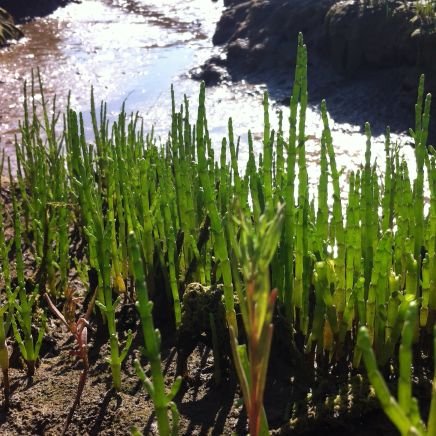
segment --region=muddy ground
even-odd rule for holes
[[[276,350],[271,359],[265,402],[269,423],[275,434],[326,435],[345,435],[351,432],[357,435],[381,434],[396,435],[396,431],[378,408],[376,400],[370,395],[367,383],[357,375],[346,378],[333,375],[321,377],[308,383],[308,377],[301,377],[297,369],[282,360]],[[10,374],[12,391],[10,410],[0,409],[0,431],[2,435],[56,435],[60,434],[76,391],[81,369],[72,355],[73,344],[68,335],[62,332],[58,322],[52,320],[45,342],[41,362],[32,381],[27,379],[17,360]],[[91,367],[81,403],[74,415],[67,434],[72,435],[128,435],[133,425],[145,434],[158,434],[150,400],[140,383],[133,368],[133,359],[137,352],[131,352],[123,367],[122,391],[114,392],[111,388],[110,369],[105,359],[109,352],[105,344],[99,349],[93,337],[90,351]],[[214,435],[247,434],[246,418],[241,402],[240,393],[233,374],[218,385],[214,382],[213,352],[200,343],[188,360],[189,375],[175,401],[181,414],[179,435]],[[175,377],[177,349],[166,342],[163,353],[166,381],[172,381]],[[311,401],[305,401],[309,388],[312,392]],[[137,349],[141,342],[137,340],[132,349]],[[349,410],[348,405],[356,402],[355,407]]]

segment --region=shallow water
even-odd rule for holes
[[[17,132],[18,120],[22,118],[22,91],[24,80],[30,81],[32,69],[39,67],[43,81],[46,97],[58,96],[58,108],[64,107],[69,89],[73,107],[84,112],[88,120],[90,86],[94,87],[96,99],[107,101],[109,115],[114,119],[124,101],[127,112],[138,111],[149,128],[153,125],[157,135],[165,139],[170,121],[170,84],[174,85],[177,101],[181,103],[184,93],[191,99],[191,114],[195,114],[195,104],[200,84],[190,78],[189,72],[219,50],[212,45],[211,38],[222,8],[222,1],[214,3],[209,0],[162,0],[158,3],[150,0],[83,0],[81,4],[71,4],[46,18],[36,20],[23,26],[26,38],[0,51],[0,96],[1,100],[0,127],[1,147],[11,154],[13,136]],[[247,158],[246,136],[248,129],[252,130],[260,151],[262,130],[263,110],[261,104],[264,86],[237,82],[207,88],[207,106],[209,125],[216,149],[220,149],[221,139],[226,133],[228,116],[233,117],[235,133],[241,136],[240,160],[243,165]],[[332,125],[338,166],[355,170],[362,161],[366,139],[361,133],[360,125],[336,124],[332,119]],[[319,171],[319,149],[322,123],[317,108],[310,108],[307,115],[308,149],[307,155],[311,190],[317,186]],[[383,137],[374,138],[374,156],[383,168]],[[283,109],[286,117],[288,110],[272,100],[272,122],[276,123],[278,110]],[[404,149],[413,174],[413,151],[407,145]],[[409,138],[393,135],[393,140],[405,144]]]

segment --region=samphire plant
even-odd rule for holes
[[[250,434],[254,436],[269,434],[266,416],[263,406],[263,397],[265,386],[273,332],[273,316],[277,292],[276,288],[271,291],[270,278],[270,264],[279,243],[284,216],[284,207],[280,205],[275,215],[271,220],[266,214],[261,216],[256,224],[252,223],[251,216],[247,216],[241,211],[237,224],[240,229],[239,239],[232,238],[232,247],[236,258],[239,262],[242,275],[245,282],[245,289],[239,291],[239,305],[243,321],[244,328],[247,339],[247,344],[239,344],[235,330],[229,326],[233,358],[239,380],[248,417]]]
[[[69,331],[75,340],[77,349],[73,353],[82,361],[83,369],[80,378],[76,394],[64,425],[62,436],[66,433],[75,411],[76,407],[80,404],[80,400],[85,386],[89,368],[88,351],[88,329],[89,325],[88,321],[93,311],[96,296],[95,292],[90,301],[85,314],[76,320],[75,315],[77,300],[74,296],[73,291],[69,288],[66,298],[64,309],[64,313],[61,313],[51,300],[47,292],[44,296],[50,309],[53,313]]]
[[[418,306],[416,301],[409,298],[404,301],[401,310],[405,319],[402,331],[402,338],[399,353],[399,366],[398,395],[397,399],[389,393],[389,389],[382,375],[377,368],[377,362],[371,346],[368,329],[363,327],[359,330],[358,345],[362,352],[369,379],[385,413],[398,429],[402,436],[413,435],[420,436],[436,434],[436,375],[434,376],[431,402],[428,422],[426,426],[420,415],[418,402],[416,398],[412,396],[412,380],[413,358],[412,345],[418,318]],[[436,370],[436,327],[434,333],[434,361]]]
[[[153,402],[160,435],[171,435],[176,436],[178,432],[179,413],[173,399],[179,390],[182,380],[180,376],[176,378],[168,394],[166,390],[160,352],[161,348],[161,338],[159,330],[154,328],[154,323],[152,314],[153,304],[149,299],[145,278],[144,269],[145,264],[141,256],[139,246],[133,231],[129,236],[129,246],[133,261],[133,270],[137,299],[136,306],[139,313],[144,341],[144,347],[141,352],[150,362],[151,379],[146,375],[138,359],[135,360],[135,368],[139,378],[145,387]],[[171,421],[168,415],[171,410]]]
[[[428,143],[431,97],[424,95],[424,77],[420,81],[412,135],[415,145],[416,176],[411,176],[408,161],[386,131],[383,177],[375,162],[370,124],[365,125],[366,144],[364,161],[355,171],[345,172],[338,168],[326,102],[321,103],[322,133],[314,145],[319,147],[320,175],[314,194],[309,184],[306,115],[308,105],[307,50],[300,34],[289,116],[280,113],[277,129],[272,128],[268,95],[263,98],[264,117],[262,143],[257,145],[249,131],[247,167],[240,165],[240,145],[234,134],[231,119],[220,149],[213,145],[206,114],[206,89],[202,83],[196,121],[192,124],[188,99],[178,108],[173,96],[170,131],[166,143],[159,145],[152,132],[146,135],[139,115],[128,116],[123,109],[115,121],[111,124],[104,102],[98,111],[91,96],[92,142],[88,138],[83,117],[69,107],[63,117],[57,113],[55,103],[50,111],[43,94],[40,105],[35,97],[36,85],[32,82],[32,96],[26,97],[24,116],[16,146],[17,178],[10,183],[13,223],[0,244],[4,313],[4,336],[7,340],[9,318],[15,338],[27,363],[29,375],[33,373],[44,332],[44,319],[39,302],[44,291],[62,299],[71,276],[70,249],[93,275],[102,329],[109,331],[110,365],[114,388],[121,389],[122,362],[128,354],[132,334],[127,334],[124,348],[118,336],[124,337],[116,317],[125,302],[138,300],[148,358],[154,363],[150,381],[162,432],[176,428],[177,414],[170,420],[172,393],[167,395],[160,370],[160,342],[150,308],[152,300],[175,330],[180,326],[183,291],[191,281],[207,286],[223,285],[226,319],[231,335],[253,433],[267,431],[261,403],[267,359],[260,358],[255,350],[268,350],[274,302],[301,352],[305,352],[314,372],[324,365],[342,367],[338,363],[360,367],[362,350],[356,343],[358,327],[365,326],[379,366],[385,366],[397,353],[404,322],[404,301],[417,300],[420,332],[432,331],[436,318],[436,154]],[[235,305],[236,295],[242,303],[241,311],[247,343],[240,345]],[[284,209],[274,219],[274,205],[285,203]],[[259,231],[274,238],[266,243],[258,237]],[[4,344],[2,369],[7,369]],[[277,289],[276,302],[270,288]],[[0,347],[5,343],[0,329]]]
[[[124,252],[118,249],[115,231],[114,204],[114,180],[115,163],[111,156],[110,139],[106,136],[101,136],[97,123],[93,98],[91,113],[96,134],[98,139],[97,146],[97,158],[93,160],[94,153],[85,143],[83,121],[73,110],[68,109],[66,145],[68,155],[67,163],[73,176],[71,182],[71,195],[75,198],[80,207],[78,214],[83,226],[82,231],[88,243],[87,252],[90,267],[96,272],[97,278],[96,299],[95,304],[100,310],[103,321],[109,333],[110,355],[107,360],[111,367],[113,387],[117,390],[121,389],[121,365],[126,357],[132,342],[132,332],[128,330],[126,341],[122,348],[119,340],[115,313],[121,302],[121,298],[125,291],[125,284],[119,268],[119,256]],[[106,122],[102,111],[101,131],[106,132]],[[101,180],[95,183],[94,174],[98,170],[101,174]]]
[[[11,273],[8,255],[10,247],[13,241],[9,243],[5,242],[4,226],[0,225],[0,252],[2,277],[4,281],[4,301],[0,308],[0,367],[2,371],[3,379],[4,403],[6,410],[9,406],[10,389],[9,374],[9,352],[7,342],[7,338],[11,324],[11,319],[14,308],[15,296],[12,292],[11,287]],[[3,213],[4,213],[2,204],[0,202],[0,216],[3,222]],[[0,170],[2,173],[4,161],[4,154],[1,162]]]
[[[10,301],[14,306],[12,320],[13,333],[27,368],[27,374],[30,378],[34,375],[37,361],[38,359],[46,324],[46,317],[45,312],[38,310],[38,301],[40,297],[39,286],[31,281],[26,282],[22,243],[22,236],[20,216],[20,210],[14,189],[12,195],[14,218],[14,242],[16,257],[16,266],[17,288],[10,297]],[[35,318],[39,318],[39,325],[37,329],[36,340],[33,335],[32,329],[34,325]]]

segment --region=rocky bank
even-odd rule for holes
[[[64,6],[73,0],[0,0],[0,8],[4,9],[10,13],[18,23],[31,19],[35,17],[40,17],[48,15],[61,6]]]
[[[212,84],[219,82],[226,68],[233,80],[265,81],[269,84],[270,92],[277,95],[288,95],[295,61],[297,34],[302,31],[308,48],[309,58],[309,82],[312,100],[318,102],[322,98],[327,98],[330,111],[338,121],[346,121],[360,124],[369,119],[379,134],[387,122],[394,130],[402,131],[413,122],[413,102],[416,97],[416,87],[420,72],[426,73],[428,90],[436,94],[436,20],[422,15],[417,11],[415,2],[391,0],[225,0],[225,8],[212,41],[223,48],[222,55],[211,59],[197,76]]]
[[[0,46],[4,44],[11,39],[18,39],[23,36],[21,30],[16,27],[13,17],[4,9],[0,8]]]
[[[23,34],[22,32],[14,23],[22,23],[30,20],[35,17],[40,17],[48,15],[61,6],[65,6],[67,3],[79,0],[4,0],[0,0],[0,47],[5,44],[10,40],[22,38]]]

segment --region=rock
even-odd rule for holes
[[[326,16],[326,34],[332,63],[338,70],[350,73],[356,71],[363,66],[386,67],[401,65],[412,65],[416,63],[416,47],[411,36],[417,23],[413,11],[400,1],[390,2],[388,7],[384,4],[376,2],[363,5],[359,2],[347,0],[338,2],[331,7]]]
[[[23,34],[20,29],[19,29],[14,25],[14,21],[11,15],[7,11],[0,7],[0,46],[4,44],[11,39],[17,39],[22,38]]]
[[[4,0],[0,0],[0,8],[3,8],[11,14],[17,22],[21,22],[37,16],[45,16],[51,13],[59,7],[64,6],[69,3],[76,0]]]
[[[436,28],[428,28],[422,27],[419,33],[414,35],[414,38],[412,34],[412,40],[414,41],[416,49],[416,62],[418,66],[422,66],[425,69],[433,73],[436,72]],[[434,74],[428,74],[428,78],[434,80],[435,78]]]
[[[363,7],[357,2],[350,0],[337,2],[329,11],[326,17],[326,31],[331,61],[337,70],[349,73],[354,73],[364,67],[369,67],[373,69],[391,67],[400,68],[404,67],[417,68],[426,73],[436,71],[436,21],[431,22],[420,16],[416,15],[416,11],[401,1],[391,1],[388,8],[380,3],[375,3]]]
[[[229,7],[235,6],[241,3],[243,3],[247,1],[248,0],[224,0],[224,6]]]
[[[249,42],[247,38],[239,38],[229,43],[227,50],[227,59],[230,64],[239,62],[243,65],[250,66],[250,60],[253,60],[254,56],[252,56],[252,52],[250,48]]]
[[[318,46],[324,32],[324,18],[330,7],[334,4],[334,0],[255,0],[253,1],[233,2],[225,9],[221,18],[218,23],[213,41],[216,45],[226,45],[228,56],[228,67],[233,68],[241,68],[250,72],[277,68],[286,69],[291,67],[295,58],[295,49],[297,36],[300,31],[304,33],[306,42],[309,46]]]
[[[200,341],[211,347],[214,345],[218,345],[220,356],[220,367],[224,368],[227,366],[231,352],[229,345],[229,340],[223,296],[223,290],[222,285],[205,287],[198,283],[191,283],[186,287],[183,297],[183,302],[182,319],[178,330],[177,341],[178,356],[177,359],[177,374],[188,376],[187,360],[189,356]],[[213,344],[213,335],[211,321],[211,315],[217,332],[219,333],[216,344]]]
[[[212,86],[216,85],[224,80],[230,79],[226,69],[218,63],[223,62],[218,58],[214,57],[207,62],[203,67],[198,67],[191,71],[191,77],[196,80],[201,80],[205,82],[206,86]]]
[[[237,69],[251,73],[258,71],[283,71],[292,67],[295,59],[295,43],[299,31],[303,33],[311,57],[320,55],[328,58],[333,66],[340,72],[353,73],[364,67],[374,67],[421,66],[434,72],[436,65],[436,27],[435,22],[418,15],[413,7],[401,0],[388,0],[384,2],[367,2],[352,0],[256,0],[249,1],[236,0],[226,0],[222,16],[218,23],[213,40],[214,44],[224,46],[227,51],[227,65],[229,69]]]
[[[294,68],[298,33],[302,31],[308,50],[308,82],[310,86],[309,102],[317,104],[325,97],[329,103],[329,110],[336,121],[361,125],[368,120],[377,134],[383,133],[387,122],[393,131],[402,132],[409,125],[413,124],[413,106],[416,99],[416,87],[420,73],[426,73],[426,91],[436,94],[436,20],[422,15],[416,9],[414,1],[397,0],[224,0],[224,9],[213,39],[214,44],[221,46],[227,57],[225,65],[232,80],[246,80],[253,83],[266,83],[270,94],[277,100],[289,95]],[[207,62],[203,69],[209,69]]]
[[[216,45],[221,45],[229,41],[236,32],[240,24],[241,23],[245,22],[250,6],[250,2],[244,1],[225,10],[219,21],[217,25],[216,30],[213,36],[213,43]]]

